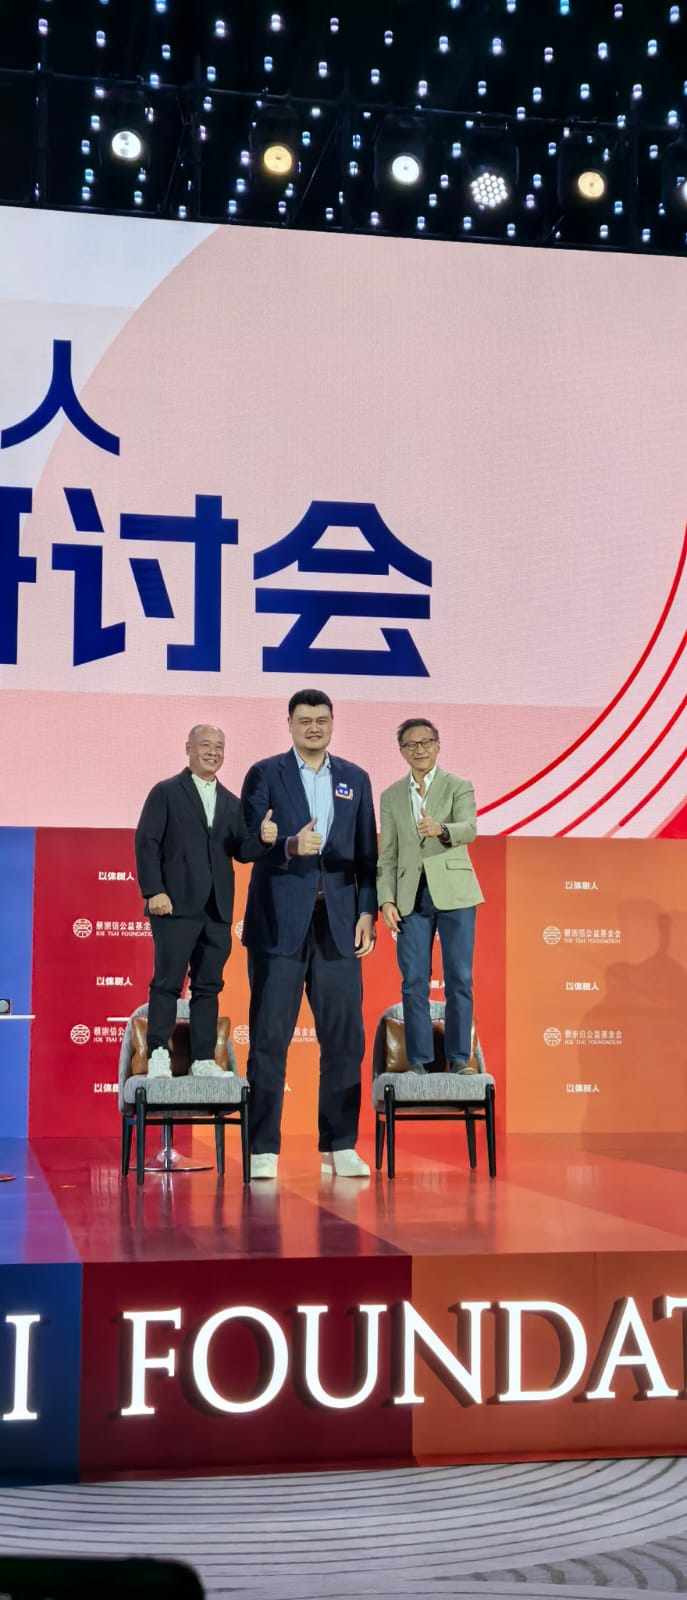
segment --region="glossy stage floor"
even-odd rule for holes
[[[16,1177],[0,1189],[0,1394],[2,1470],[8,1477],[91,1477],[166,1471],[179,1473],[583,1456],[681,1453],[687,1445],[684,1309],[687,1304],[687,1150],[680,1138],[509,1136],[498,1143],[498,1178],[490,1182],[480,1140],[478,1170],[469,1171],[462,1129],[408,1125],[399,1130],[396,1179],[380,1173],[361,1181],[321,1178],[316,1150],[302,1139],[284,1148],[278,1183],[241,1184],[236,1133],[230,1136],[225,1180],[213,1170],[147,1176],[143,1190],[120,1178],[115,1140],[49,1140],[0,1143],[0,1170]],[[193,1158],[213,1162],[212,1133],[193,1131]]]

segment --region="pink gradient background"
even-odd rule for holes
[[[121,434],[120,458],[100,453],[67,424],[0,456],[3,482],[35,485],[34,514],[23,524],[22,551],[39,557],[39,583],[20,594],[20,665],[1,669],[6,724],[37,748],[43,782],[7,739],[0,752],[0,823],[129,826],[151,782],[183,765],[186,728],[205,718],[224,725],[229,736],[225,780],[236,789],[253,759],[287,745],[285,702],[296,685],[290,676],[261,672],[261,647],[282,639],[292,619],[255,615],[252,555],[288,532],[314,498],[373,501],[396,536],[435,563],[430,620],[411,627],[431,676],[418,680],[317,676],[336,702],[336,749],[370,768],[376,792],[399,774],[394,726],[416,707],[440,723],[443,765],[472,777],[483,805],[531,777],[583,731],[630,671],[656,622],[676,567],[687,509],[687,473],[681,432],[687,388],[682,339],[687,289],[676,261],[250,230],[204,229],[138,221],[152,260],[151,230],[165,257],[143,282],[132,252],[119,251],[112,281],[113,218],[31,217],[39,247],[41,226],[52,228],[51,251],[25,299],[15,273],[0,302],[0,330],[12,329],[0,423],[8,425],[33,408],[46,388],[51,337],[72,337],[81,399],[98,421]],[[225,514],[239,520],[239,545],[223,555],[223,667],[219,675],[166,672],[165,644],[192,639],[191,553],[187,547],[119,544],[119,511],[189,515],[195,493],[222,494]],[[72,578],[50,570],[51,544],[72,537],[63,486],[91,486],[105,526],[105,623],[127,620],[127,653],[75,669],[71,664]],[[172,623],[143,619],[127,561],[131,554],[159,555],[176,613]],[[417,590],[403,577],[324,579],[288,570],[265,585]],[[383,648],[382,619],[332,621],[316,643]],[[639,815],[636,832],[654,833],[685,799],[684,766]],[[679,718],[640,775],[645,788],[674,761],[686,739]],[[642,751],[676,708],[676,672],[634,738]],[[78,243],[83,277],[67,305],[60,289]],[[588,831],[615,832],[618,815],[602,807]],[[684,615],[682,590],[664,642],[667,657]],[[624,754],[604,766],[604,784],[623,777]],[[557,813],[526,831],[555,832],[568,818]],[[511,823],[498,809],[483,819],[486,832]],[[332,532],[326,542],[360,541]]]

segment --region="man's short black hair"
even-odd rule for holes
[[[429,727],[434,738],[439,740],[439,733],[437,727],[427,718],[420,715],[404,720],[397,730],[397,736],[399,744],[401,746],[405,735],[411,728],[420,726]]]
[[[307,688],[297,692],[291,696],[288,706],[288,717],[292,717],[296,707],[301,704],[312,707],[325,704],[333,716],[333,705],[331,700],[325,692],[312,688]]]

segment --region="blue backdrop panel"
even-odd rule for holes
[[[78,1478],[81,1283],[82,1271],[80,1264],[45,1266],[3,1266],[0,1270],[0,1479],[13,1482]],[[17,1331],[9,1316],[38,1314],[41,1319],[30,1328],[28,1344],[29,1361],[26,1410],[36,1413],[36,1420],[3,1420],[17,1405]]]
[[[1,828],[0,836],[0,999],[9,999],[14,1017],[31,1012],[34,855],[35,851],[35,834],[33,829]],[[31,1022],[0,1019],[0,1128],[5,1137],[26,1137],[28,1132],[28,1087]]]

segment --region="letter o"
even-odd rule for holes
[[[192,1361],[193,1376],[200,1394],[211,1407],[225,1413],[239,1414],[257,1411],[269,1405],[282,1389],[288,1373],[288,1346],[283,1330],[274,1318],[259,1308],[248,1306],[236,1306],[219,1311],[202,1325],[194,1343]],[[261,1393],[249,1401],[233,1401],[221,1395],[210,1381],[208,1369],[208,1359],[210,1342],[219,1327],[228,1322],[237,1320],[254,1322],[264,1329],[272,1343],[273,1363],[272,1375]]]

